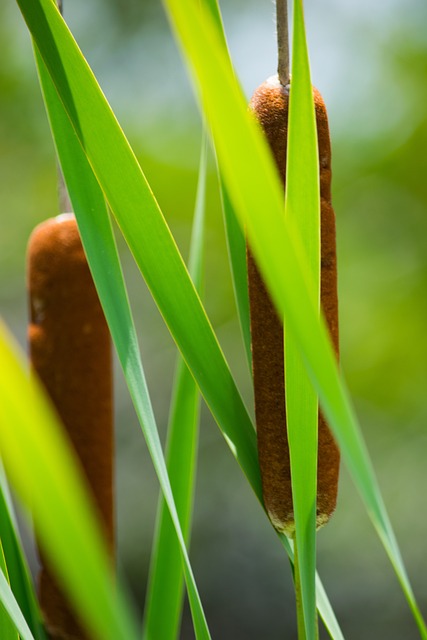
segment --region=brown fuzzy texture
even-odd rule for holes
[[[250,305],[255,405],[259,459],[262,478],[264,503],[273,525],[291,537],[294,532],[294,521],[289,454],[286,425],[283,341],[283,327],[248,247],[247,253]],[[313,88],[319,145],[321,208],[321,303],[338,359],[338,313],[335,218],[331,202],[331,155],[327,115],[325,105],[318,91]],[[286,174],[287,130],[289,96],[287,90],[278,83],[267,81],[254,92],[250,106],[262,126],[276,161],[284,187]],[[340,454],[332,435],[322,415],[319,410],[318,450],[317,527],[321,526],[327,522],[336,506]]]
[[[71,216],[59,216],[38,226],[31,235],[28,251],[28,284],[30,307],[29,343],[31,363],[44,385],[63,423],[80,462],[99,511],[100,522],[113,557],[114,539],[113,470],[113,403],[111,346],[109,333],[81,243],[75,218]],[[42,567],[39,579],[39,597],[47,629],[53,640],[81,640],[87,638],[49,569],[43,554],[41,554]]]

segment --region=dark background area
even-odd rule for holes
[[[394,0],[384,3],[350,0],[305,1],[313,80],[328,105],[333,151],[333,198],[337,217],[342,365],[417,597],[427,616],[426,540],[427,376],[427,6],[423,0]],[[197,177],[201,124],[189,80],[171,35],[160,0],[65,0],[66,18],[130,140],[183,253],[187,253]],[[206,408],[203,408],[191,558],[213,637],[222,640],[296,638],[294,599],[289,563]],[[24,347],[26,328],[25,252],[28,237],[36,223],[58,213],[54,151],[39,90],[29,37],[15,2],[7,0],[0,7],[0,313]],[[419,635],[388,560],[344,467],[336,516],[318,536],[318,569],[347,639],[413,640]],[[121,374],[117,367],[117,508],[119,568],[138,609],[142,611],[159,486]],[[234,306],[214,169],[209,175],[206,308],[245,397],[251,405],[251,389]],[[232,55],[248,98],[259,83],[276,71],[274,8],[270,0],[225,0],[221,3]],[[120,246],[157,421],[164,438],[176,352],[171,339],[123,242]],[[193,638],[189,611],[185,611],[182,638]]]

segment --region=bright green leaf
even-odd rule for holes
[[[307,640],[316,640],[317,634],[315,580],[316,554],[317,437],[318,413],[318,399],[306,369],[292,331],[285,321],[284,334],[287,427],[289,445],[296,542],[295,546],[297,563],[296,580],[298,610],[302,607],[303,619]],[[293,228],[304,246],[308,268],[313,285],[311,293],[314,308],[319,308],[320,290],[320,184],[316,125],[307,48],[301,4],[296,0],[294,5],[293,51],[289,106],[285,211],[287,225]]]
[[[175,501],[185,540],[188,544],[189,539],[194,490],[196,467],[200,400],[197,386],[187,367],[179,356],[175,374],[169,423],[166,455],[169,475]],[[153,545],[144,619],[144,638],[149,639],[163,638],[170,640],[178,638],[183,600],[182,564],[174,530],[162,496],[159,502],[155,539]],[[199,293],[202,287],[204,226],[207,161],[207,138],[204,132],[201,153],[197,194],[190,251],[189,268],[195,285]]]
[[[71,601],[82,613],[90,629],[102,640],[137,640],[136,628],[114,581],[105,544],[101,536],[98,523],[70,448],[58,419],[36,379],[28,376],[11,337],[0,323],[0,449],[6,470],[20,496],[32,512],[36,531],[42,546],[60,572],[63,579],[69,586]]]

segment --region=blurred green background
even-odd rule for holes
[[[427,5],[424,0],[392,0],[380,4],[363,0],[305,0],[313,80],[328,104],[333,151],[334,205],[337,214],[342,364],[411,578],[425,616],[427,612],[427,469]],[[201,123],[189,80],[169,30],[160,0],[66,0],[65,15],[135,150],[184,256],[187,252],[197,176]],[[292,581],[288,561],[207,410],[203,407],[198,475],[191,557],[213,637],[222,640],[296,638]],[[29,37],[14,0],[0,3],[0,312],[24,347],[26,326],[25,253],[28,236],[37,223],[58,212],[54,152],[38,86]],[[392,570],[347,473],[343,467],[338,508],[332,521],[318,536],[318,568],[347,639],[412,640],[419,636]],[[117,509],[119,566],[138,610],[142,609],[158,491],[156,478],[120,372],[117,368]],[[207,233],[206,307],[248,404],[252,404],[250,386],[234,305],[214,169],[210,170]],[[259,83],[275,72],[275,27],[272,0],[222,0],[224,20],[236,68],[248,97]],[[165,327],[124,245],[120,244],[146,371],[158,423],[164,438],[176,352]],[[185,610],[182,638],[193,638],[190,616]]]

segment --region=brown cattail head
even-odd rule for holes
[[[286,425],[283,337],[283,327],[248,246],[247,254],[250,306],[255,404],[259,460],[262,478],[264,503],[272,523],[277,529],[292,537],[295,529],[291,483],[289,452]],[[319,148],[321,211],[321,304],[338,358],[338,314],[335,217],[331,202],[331,155],[327,115],[325,105],[319,92],[313,88]],[[261,85],[255,92],[250,103],[250,108],[261,124],[274,157],[285,189],[286,170],[289,88],[281,85],[276,76]],[[339,451],[321,412],[319,410],[318,437],[317,526],[321,526],[327,522],[336,506],[339,466]]]
[[[100,521],[113,557],[114,537],[113,476],[113,421],[112,362],[110,336],[82,246],[74,216],[66,214],[44,222],[35,229],[29,241],[28,254],[28,284],[30,308],[30,321],[28,334],[31,363],[46,389],[63,423],[81,464],[99,511]],[[86,637],[46,564],[44,555],[41,554],[42,567],[39,582],[39,597],[48,632],[54,640],[82,640]]]

